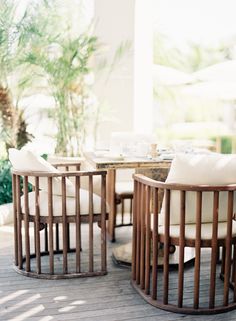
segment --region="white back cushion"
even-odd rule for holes
[[[89,215],[89,192],[83,189],[80,189],[80,215]],[[48,209],[48,193],[43,191],[39,192],[39,202],[40,216],[49,216]],[[53,216],[62,216],[62,197],[59,195],[54,195],[52,202]],[[76,215],[75,208],[76,210],[76,198],[70,197],[66,197],[66,215]],[[101,214],[101,197],[93,193],[93,214]],[[28,194],[29,208],[29,212],[31,215],[35,215],[35,192],[31,192]],[[22,213],[25,213],[25,200],[23,195],[21,201]]]
[[[174,183],[200,185],[223,185],[236,184],[236,155],[225,155],[213,153],[207,155],[181,154],[176,155],[173,161],[167,178],[165,183]],[[202,197],[202,222],[206,223],[208,222],[212,222],[213,218],[213,192],[203,192]],[[171,191],[170,210],[170,225],[180,224],[180,191]],[[192,223],[196,222],[196,192],[186,192],[186,204],[185,220],[186,224]],[[220,192],[219,201],[219,221],[227,221],[227,216],[228,192]],[[164,204],[165,200],[164,199],[160,217],[160,224],[164,224]],[[236,210],[236,197],[234,194],[234,210]]]
[[[30,151],[24,150],[23,149],[19,150],[12,148],[9,149],[9,159],[12,165],[15,170],[33,172],[48,172],[59,173],[59,171],[49,163],[41,157],[35,154]],[[61,178],[53,178],[53,194],[58,195],[62,195],[61,182]],[[67,178],[66,181],[66,188],[67,196],[75,197],[75,188],[73,183]],[[48,191],[48,177],[41,177],[39,180],[39,188],[44,191]],[[34,177],[29,177],[29,181],[34,187],[35,181]]]

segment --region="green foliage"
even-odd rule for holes
[[[193,72],[211,65],[221,62],[230,57],[229,49],[229,45],[223,43],[219,43],[214,46],[210,45],[208,46],[190,42],[181,47],[176,47],[168,37],[164,34],[156,33],[154,36],[154,63],[172,67],[185,72]]]
[[[9,160],[5,159],[4,160],[0,160],[0,205],[3,204],[12,202],[12,182],[11,165]],[[32,190],[32,186],[33,185],[29,184],[28,187],[29,192],[33,191]],[[21,191],[23,188],[23,180],[21,177]]]
[[[28,13],[31,18],[24,32],[21,36],[20,41],[27,49],[21,56],[21,63],[29,66],[47,82],[48,89],[55,99],[56,108],[53,112],[53,116],[57,129],[57,139],[56,153],[60,154],[73,156],[81,153],[81,146],[83,142],[88,118],[92,107],[88,103],[91,97],[91,88],[86,82],[86,78],[92,71],[91,60],[98,49],[98,39],[93,34],[92,26],[85,30],[72,33],[70,23],[64,24],[65,19],[60,14],[57,0],[48,0],[34,10],[34,14]]]
[[[0,160],[0,205],[3,204],[12,202],[12,185],[11,170],[11,166],[9,161],[7,160]]]
[[[2,140],[4,141],[6,150],[10,147],[15,147],[19,148],[23,146],[32,139],[33,136],[27,132],[27,124],[24,118],[23,111],[20,111],[17,106],[17,102],[20,96],[23,92],[27,83],[24,79],[27,73],[19,72],[19,68],[21,65],[21,57],[27,48],[21,43],[21,38],[24,34],[27,28],[26,27],[28,23],[28,17],[26,13],[23,16],[16,19],[17,5],[16,1],[10,0],[2,0],[0,3],[0,132]]]
[[[233,152],[232,149],[232,138],[233,140],[232,136],[221,136],[220,139],[221,150],[220,152],[224,154],[231,154]],[[218,139],[215,137],[213,137],[213,140],[215,141]]]
[[[93,31],[93,23],[85,29],[84,24],[80,25],[79,16],[82,12],[84,0],[79,1],[79,6],[72,0],[65,3],[60,0],[44,0],[30,1],[21,15],[16,14],[20,1],[10,0],[0,0],[0,89],[9,89],[8,100],[9,104],[7,118],[11,113],[15,118],[5,131],[8,137],[14,137],[14,144],[5,143],[8,146],[21,147],[33,137],[26,132],[26,124],[21,114],[17,110],[18,103],[22,96],[29,96],[40,91],[54,97],[56,107],[51,114],[57,129],[56,142],[56,153],[63,155],[73,156],[81,154],[83,144],[90,122],[96,123],[93,127],[97,128],[100,112],[99,107],[92,93],[92,79],[95,68],[94,63],[94,58],[100,47],[98,40]],[[97,63],[97,70],[108,69],[108,75],[130,46],[129,42],[123,42],[118,48],[111,63],[108,68],[105,59]],[[16,125],[18,125],[20,138],[16,137]],[[2,106],[7,105],[4,100]],[[1,127],[6,127],[2,122]],[[16,102],[14,107],[12,101]],[[14,113],[13,108],[18,112]],[[15,99],[10,99],[11,95]]]

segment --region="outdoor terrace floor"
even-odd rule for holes
[[[108,267],[109,271],[108,275],[102,277],[61,280],[42,280],[30,278],[17,274],[13,269],[12,264],[13,242],[13,230],[12,226],[5,226],[0,228],[0,320],[22,321],[27,320],[37,321],[62,320],[68,321],[72,320],[95,321],[143,320],[148,321],[161,320],[184,320],[188,321],[201,320],[236,320],[236,311],[223,314],[207,316],[195,316],[176,314],[163,311],[155,308],[148,304],[135,292],[130,283],[130,278],[131,272],[129,268],[122,268],[115,265],[111,259],[112,248],[128,241],[130,234],[130,228],[123,228],[117,229],[117,243],[108,243]]]

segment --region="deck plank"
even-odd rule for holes
[[[167,312],[156,308],[149,305],[135,292],[130,283],[131,272],[129,268],[122,268],[115,265],[111,258],[112,248],[128,241],[130,237],[130,228],[128,227],[117,229],[117,244],[108,243],[108,275],[101,277],[66,280],[43,280],[28,278],[17,274],[12,267],[13,240],[12,227],[0,227],[0,321],[23,321],[27,320],[38,321],[62,320],[71,321],[75,320],[92,321],[161,321],[165,320],[169,321],[174,320],[178,321],[183,320],[190,321],[201,320],[212,321],[214,320],[219,321],[223,319],[231,321],[236,320],[236,311],[229,312],[223,315],[205,316],[189,316]],[[185,282],[191,281],[192,275],[191,270]],[[203,287],[201,290],[203,295],[207,296]],[[191,288],[189,288],[189,293],[191,298]],[[173,292],[176,288],[173,283]],[[204,271],[204,264],[202,268]]]

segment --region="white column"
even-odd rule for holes
[[[95,0],[95,20],[96,26],[95,31],[100,43],[104,44],[104,51],[103,56],[110,62],[111,62],[117,49],[121,44],[126,42],[130,43],[130,49],[125,51],[123,58],[118,61],[115,66],[107,81],[105,77],[101,77],[95,81],[95,92],[100,102],[102,102],[104,110],[102,115],[103,121],[100,125],[99,130],[99,139],[103,145],[109,145],[110,133],[116,131],[133,131],[133,113],[134,97],[133,93],[134,87],[133,60],[133,49],[132,49],[134,37],[134,10],[135,0]]]
[[[131,49],[125,53],[124,57],[118,62],[110,76],[108,82],[104,82],[104,78],[98,79],[95,84],[95,92],[99,101],[103,103],[106,111],[102,115],[104,119],[99,128],[99,139],[103,145],[108,146],[111,132],[118,131],[134,131],[148,134],[152,132],[152,71],[152,12],[151,8],[152,0],[94,0],[96,30],[96,34],[106,50],[103,55],[110,62],[115,52],[121,43],[128,42],[131,44]]]
[[[136,0],[135,11],[135,30],[134,53],[134,124],[134,130],[137,132],[141,132],[147,134],[152,133],[153,115],[153,86],[152,82],[153,60],[153,23],[152,18],[153,14],[152,9],[152,0]]]

